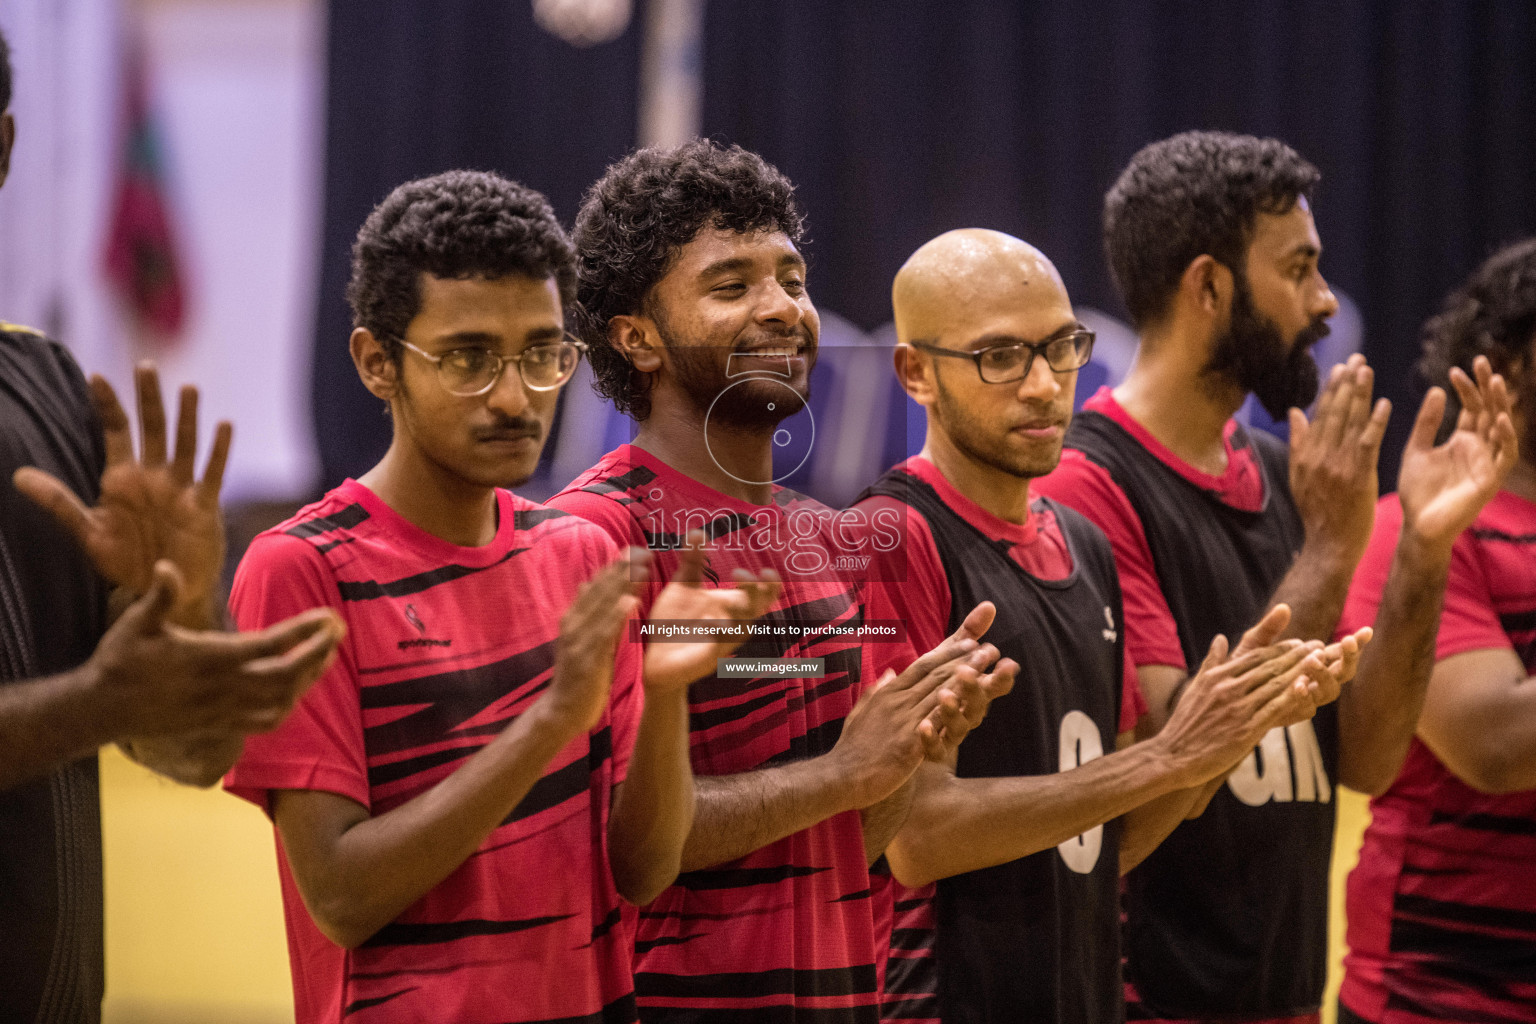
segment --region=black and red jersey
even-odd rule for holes
[[[828,753],[840,735],[843,720],[872,678],[873,658],[853,632],[865,616],[859,585],[836,568],[846,546],[835,532],[835,512],[795,492],[777,487],[771,505],[757,506],[714,491],[630,444],[611,452],[549,502],[602,526],[618,543],[643,545],[654,551],[654,570],[643,600],[645,609],[676,568],[677,553],[690,529],[704,529],[711,541],[705,586],[731,585],[733,568],[774,569],[785,579],[782,594],[735,657],[823,659],[822,675],[810,677],[703,678],[689,689],[691,766],[697,775],[733,775]],[[770,1024],[873,1022],[879,1019],[875,929],[860,815],[850,810],[728,863],[685,873],[638,916],[634,982],[642,1020]]]
[[[1310,1014],[1318,1010],[1326,979],[1328,877],[1334,826],[1332,787],[1337,774],[1337,711],[1328,705],[1312,721],[1271,731],[1231,775],[1200,818],[1183,823],[1126,879],[1126,972],[1142,1003],[1130,1010],[1130,1018],[1250,1020]],[[1180,461],[1123,411],[1106,389],[1090,400],[1069,428],[1066,444],[1073,452],[1037,489],[1085,513],[1109,534],[1128,594],[1126,627],[1136,663],[1198,668],[1215,634],[1235,639],[1261,617],[1304,541],[1303,526],[1290,493],[1287,449],[1278,439],[1228,424],[1228,474],[1215,479]]]
[[[1099,529],[1070,509],[1042,499],[1025,525],[1003,524],[957,493],[927,460],[913,459],[883,476],[854,508],[870,513],[893,502],[904,508],[907,577],[880,582],[897,613],[915,627],[910,638],[918,648],[932,646],[982,600],[992,600],[999,611],[986,639],[1022,666],[1013,693],[992,704],[986,721],[961,745],[956,772],[963,778],[1053,774],[1112,751],[1127,708],[1134,722],[1136,690],[1126,667],[1119,584],[1108,543]],[[884,1009],[886,1020],[1027,1021],[1085,1024],[1122,1020],[1118,899],[1118,821],[1111,821],[1045,852],[938,881],[931,906],[925,892],[896,888]],[[945,610],[942,626],[931,621],[934,608]]]
[[[483,747],[543,694],[551,679],[561,616],[583,584],[619,553],[607,535],[577,517],[497,491],[499,526],[491,544],[466,549],[436,537],[403,518],[366,487],[351,480],[254,541],[239,566],[230,604],[241,629],[261,628],[312,606],[335,607],[349,627],[335,663],[275,732],[248,738],[243,756],[226,779],[226,788],[266,808],[273,789],[317,790],[340,794],[378,816],[426,792]],[[342,949],[327,940],[308,916],[281,844],[277,844],[298,1024],[449,1020],[462,1024],[547,1024],[554,1021],[624,1024],[635,1020],[630,939],[607,861],[607,823],[613,787],[624,778],[641,707],[639,645],[620,642],[609,707],[595,729],[569,742],[504,822],[451,874],[357,949]]]
[[[1445,1021],[1525,1024],[1536,1020],[1536,790],[1496,794],[1478,792],[1458,777],[1417,738],[1391,789],[1371,802],[1372,819],[1347,889],[1348,949],[1340,1001],[1372,1024],[1432,1024]],[[1438,660],[1476,650],[1513,649],[1528,673],[1536,672],[1536,504],[1501,491],[1455,543],[1437,642]],[[1402,510],[1395,494],[1380,503],[1372,539],[1356,573],[1340,629],[1374,622],[1401,530]]]

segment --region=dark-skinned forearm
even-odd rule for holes
[[[1402,766],[1422,710],[1435,659],[1436,641],[1450,561],[1449,550],[1438,550],[1419,544],[1405,531],[1396,549],[1375,621],[1375,639],[1363,652],[1354,680],[1344,687],[1339,699],[1340,782],[1361,792],[1378,796],[1390,786]]]
[[[908,821],[886,852],[895,874],[904,884],[917,885],[1014,860],[1052,847],[1157,798],[1189,786],[1184,772],[1154,739],[1093,760],[1071,771],[1037,776],[958,779],[939,766],[924,763]]]
[[[682,871],[702,869],[733,861],[842,812],[859,808],[852,782],[829,753],[814,758],[764,770],[721,776],[695,776],[695,819],[683,852]]]
[[[908,817],[915,793],[916,775],[889,796],[875,804],[860,810],[860,816],[867,864],[873,865],[884,853]]]
[[[1119,854],[1121,875],[1126,874],[1149,856],[1183,821],[1200,815],[1217,789],[1225,783],[1227,775],[1223,774],[1203,784],[1175,791],[1150,801],[1123,815]]]
[[[1267,607],[1284,602],[1291,610],[1291,618],[1283,637],[1331,642],[1347,597],[1350,583],[1361,552],[1339,550],[1336,546],[1309,542],[1304,545],[1295,562],[1277,587]]]
[[[651,901],[674,880],[681,866],[682,851],[692,826],[694,810],[694,783],[689,760],[687,690],[661,694],[647,694],[625,780],[615,791],[608,827],[610,865],[619,893],[632,903],[642,905]]]
[[[463,864],[524,798],[560,750],[578,734],[567,718],[549,706],[547,694],[444,780],[404,804],[374,818],[358,807],[360,818],[335,835],[305,833],[285,811],[286,800],[311,794],[274,793],[274,812],[285,847],[305,901],[317,923],[330,939],[348,948],[360,945]]]
[[[0,686],[0,791],[42,775],[60,765],[88,755],[113,739],[127,709],[117,706],[101,692],[97,673],[89,663],[67,673]]]

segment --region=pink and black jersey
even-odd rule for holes
[[[1425,1024],[1448,1021],[1510,1024],[1536,1021],[1536,791],[1487,795],[1465,784],[1416,738],[1399,776],[1387,792],[1371,802],[1372,820],[1347,890],[1348,946],[1341,1002],[1371,1024]],[[1536,671],[1536,504],[1501,491],[1455,543],[1437,642],[1437,659],[1477,650],[1514,649],[1528,673]],[[1379,504],[1373,537],[1356,573],[1340,629],[1373,622],[1401,530],[1402,508],[1393,494]]]
[[[880,599],[891,601],[917,650],[933,647],[981,600],[992,600],[999,612],[986,638],[1022,666],[1014,692],[991,705],[987,720],[960,748],[956,772],[961,777],[1045,775],[1115,750],[1116,733],[1134,724],[1140,695],[1125,654],[1118,581],[1108,543],[1099,530],[1075,511],[1041,499],[1024,525],[999,520],[955,490],[931,463],[918,456],[895,468],[874,484],[854,508],[872,520],[885,509],[900,517],[902,548],[885,555],[904,571],[904,578],[883,580]],[[1022,1020],[1061,1024],[1122,1020],[1118,897],[1118,822],[1114,820],[1049,850],[913,890],[891,884],[893,920],[882,1012],[887,1021],[1007,1022]]]
[[[1330,704],[1308,722],[1273,731],[1239,764],[1201,817],[1181,824],[1126,880],[1126,973],[1139,1000],[1127,1009],[1129,1019],[1263,1019],[1315,1015],[1326,982],[1327,886],[1334,822],[1332,791],[1337,772],[1338,711]],[[1280,441],[1230,422],[1227,428],[1228,470],[1215,478],[1181,461],[1125,412],[1106,388],[1092,398],[1069,427],[1066,454],[1057,470],[1037,483],[1037,490],[1083,512],[1109,536],[1126,594],[1126,631],[1136,664],[1169,664],[1189,670],[1198,667],[1216,633],[1236,638],[1261,617],[1304,541],[1304,529],[1289,490],[1288,451]]]
[[[531,705],[550,681],[560,617],[582,584],[618,554],[612,540],[583,520],[498,490],[499,527],[492,543],[472,549],[453,545],[404,520],[363,485],[350,480],[253,542],[236,575],[230,606],[241,629],[262,627],[308,608],[329,604],[341,613],[350,629],[335,663],[276,732],[250,738],[225,787],[267,809],[273,789],[321,790],[350,798],[378,817],[416,797],[450,774]],[[298,1024],[442,1021],[469,1024],[569,1021],[616,1024],[635,1021],[629,937],[608,867],[606,829],[612,787],[623,778],[640,711],[637,645],[621,643],[610,706],[598,727],[561,750],[522,802],[457,870],[360,947],[346,951],[327,940],[309,918],[279,842],[279,860]]]
[[[760,622],[767,629],[737,650],[736,658],[823,658],[823,674],[815,677],[704,678],[690,688],[691,764],[696,775],[737,774],[823,754],[837,742],[843,720],[868,682],[862,643],[852,634],[864,616],[859,589],[833,569],[843,543],[831,533],[831,510],[790,490],[776,489],[772,505],[755,506],[710,489],[632,445],[612,451],[550,502],[596,523],[622,544],[642,544],[656,553],[651,594],[675,571],[676,552],[691,529],[703,529],[711,539],[708,583],[730,585],[731,570],[775,568],[785,580],[784,593]],[[878,1019],[874,923],[859,814],[847,811],[732,862],[685,873],[638,917],[635,987],[642,1020],[768,1024],[818,1022],[872,1022]]]

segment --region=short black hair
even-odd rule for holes
[[[1475,356],[1486,355],[1495,371],[1507,374],[1518,365],[1528,371],[1532,344],[1536,337],[1536,237],[1508,245],[1490,256],[1462,285],[1448,296],[1441,310],[1426,322],[1421,332],[1422,356],[1417,367],[1427,381],[1446,388],[1454,411],[1456,392],[1449,386],[1449,371],[1454,365],[1471,374]]]
[[[4,113],[9,107],[12,95],[12,72],[9,47],[3,31],[0,31],[0,113]]]
[[[484,278],[493,280],[512,274],[556,281],[563,306],[571,306],[575,292],[575,250],[544,195],[490,172],[455,170],[402,184],[393,190],[370,214],[359,231],[354,247],[347,298],[353,310],[354,326],[369,329],[393,359],[401,358],[400,341],[420,309],[420,274],[425,273],[444,279]]]
[[[1285,214],[1301,196],[1311,201],[1319,170],[1280,140],[1211,131],[1188,131],[1148,145],[1135,155],[1105,197],[1103,221],[1105,249],[1113,278],[1135,326],[1144,328],[1165,314],[1187,266],[1206,253],[1239,275],[1245,273],[1245,257],[1259,213]]]
[[[639,421],[650,413],[650,380],[607,342],[607,329],[612,317],[640,313],[653,287],[669,270],[681,249],[707,226],[744,233],[762,230],[781,231],[798,245],[804,237],[804,221],[790,181],[763,158],[736,145],[725,146],[708,139],[698,139],[673,149],[645,148],[616,161],[588,191],[575,223],[574,236],[578,252],[577,325],[589,347],[596,391]]]

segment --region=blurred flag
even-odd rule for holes
[[[124,62],[124,120],[112,215],[105,249],[105,270],[140,325],[161,341],[171,341],[180,333],[184,323],[186,297],[170,207],[167,198],[163,157],[155,115],[150,109],[143,51],[136,41],[129,45]]]

